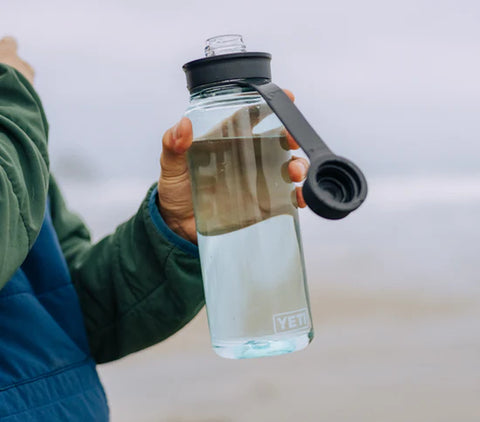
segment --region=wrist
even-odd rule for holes
[[[188,241],[196,245],[197,243],[197,237],[194,218],[193,214],[185,218],[179,218],[173,213],[169,210],[162,207],[159,197],[158,193],[157,193],[155,202],[158,210],[163,220],[170,230],[179,236]]]

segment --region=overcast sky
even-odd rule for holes
[[[18,37],[21,55],[37,70],[36,85],[44,102],[50,122],[52,166],[62,174],[83,175],[89,172],[98,175],[157,177],[161,133],[179,119],[187,105],[188,98],[182,66],[185,62],[202,56],[205,38],[224,33],[242,33],[248,49],[273,53],[273,80],[295,92],[298,106],[333,150],[354,160],[370,175],[446,174],[451,172],[467,174],[478,173],[480,120],[480,5],[478,1],[407,0],[400,2],[375,0],[297,1],[293,2],[257,1],[228,2],[216,0],[171,2],[142,0],[102,1],[45,1],[0,0],[0,35],[10,34]]]

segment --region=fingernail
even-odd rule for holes
[[[289,163],[290,162],[286,162],[282,164],[281,169],[281,176],[284,181],[288,183],[291,183],[291,181],[288,169]]]
[[[173,127],[172,132],[172,137],[174,141],[177,140],[179,133],[178,135],[179,123],[178,123]]]

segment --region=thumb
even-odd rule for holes
[[[162,153],[160,159],[162,173],[162,177],[167,178],[174,178],[182,175],[186,173],[187,169],[186,152],[191,145],[193,140],[193,135],[192,124],[189,118],[183,117],[176,125],[166,131],[162,140]]]

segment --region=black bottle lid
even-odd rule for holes
[[[186,63],[183,68],[186,74],[187,86],[190,92],[196,91],[197,89],[231,81],[236,81],[245,79],[263,81],[271,81],[271,56],[269,53],[257,52],[245,52],[239,53],[224,54],[216,56],[207,57]]]

